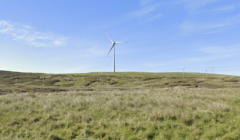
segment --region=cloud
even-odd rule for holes
[[[239,15],[226,19],[220,21],[216,21],[205,23],[199,23],[187,21],[183,23],[180,25],[180,29],[182,30],[185,35],[192,34],[200,33],[201,34],[208,34],[220,32],[224,31],[230,27],[237,24],[240,24],[240,15]]]
[[[195,51],[199,51],[203,53],[217,55],[224,55],[233,56],[237,54],[239,54],[240,50],[240,44],[234,44],[236,45],[220,46],[205,46],[198,49]]]
[[[64,50],[64,53],[66,55],[57,55],[56,57],[52,57],[54,55],[50,55],[49,54],[50,58],[47,59],[53,61],[58,61],[74,59],[79,59],[102,58],[106,58],[107,56],[107,54],[111,46],[111,44],[106,44],[89,41],[83,40],[78,43],[78,47],[77,48]],[[63,53],[61,50],[60,53],[60,54]],[[54,52],[55,54],[55,51]]]
[[[135,11],[134,11],[126,15],[126,17],[127,19],[132,18],[137,18],[142,17],[156,10],[159,6],[159,4],[154,4],[146,6],[145,5],[142,9]]]
[[[108,52],[99,48],[101,47],[94,47],[86,49],[86,51],[89,55],[94,56],[104,56],[108,53],[105,52]]]
[[[144,65],[147,67],[152,68],[156,68],[161,67],[181,64],[188,65],[205,62],[230,58],[234,58],[234,57],[239,55],[240,51],[240,44],[233,44],[235,45],[217,46],[212,45],[205,46],[201,46],[197,49],[192,51],[197,51],[199,55],[199,52],[202,53],[201,56],[190,57],[179,59],[165,60],[161,62],[149,62]]]
[[[154,0],[140,0],[140,4],[143,5],[145,5],[153,1]]]
[[[236,5],[231,5],[219,7],[213,9],[201,10],[197,10],[191,11],[191,14],[194,14],[192,13],[197,14],[217,14],[225,12],[231,12],[238,8],[239,6],[239,4],[234,4]]]
[[[158,19],[163,16],[161,15],[163,14],[160,14],[156,15],[150,18],[143,23],[145,23],[153,21]]]
[[[221,0],[177,0],[173,2],[176,4],[182,4],[182,3],[186,4],[186,7],[192,10],[196,10],[197,9],[205,6],[212,3],[220,1]]]
[[[66,39],[64,37],[60,37],[60,38],[52,42],[56,45],[59,45],[60,46],[65,44]]]
[[[154,20],[160,17],[160,14],[156,15],[156,17],[153,17],[152,13],[156,11],[160,6],[160,4],[162,5],[163,3],[153,3],[154,0],[140,0],[140,5],[137,9],[129,11],[123,15],[121,17],[111,21],[104,25],[104,28],[118,24],[128,22],[134,20],[142,20],[144,21],[140,21],[140,24],[149,22]]]
[[[221,4],[220,2],[224,0],[174,0],[169,2],[168,1],[168,5],[182,5],[187,9],[190,14],[197,14],[202,13],[213,14],[225,12],[229,12],[234,10],[238,8],[240,5],[239,3],[235,3],[230,5],[223,5],[222,7],[218,7],[219,4]],[[213,7],[215,8],[212,8]]]
[[[217,54],[222,53],[226,51],[226,49],[222,47],[211,46],[209,47],[204,47],[197,50],[204,53],[213,54]]]
[[[0,33],[3,34],[10,36],[13,40],[19,40],[23,41],[28,44],[32,46],[38,47],[55,46],[61,46],[65,44],[66,42],[66,37],[60,36],[50,33],[45,33],[36,31],[35,29],[27,25],[22,25],[14,23],[9,22],[4,20],[0,20]]]
[[[237,7],[233,5],[229,5],[229,6],[220,7],[209,11],[216,12],[222,12],[231,11],[235,9]]]

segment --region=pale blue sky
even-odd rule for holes
[[[69,1],[65,0],[1,0],[0,5],[0,70],[6,70],[28,72],[63,73],[75,73],[103,71],[108,72],[112,71],[112,52],[107,58],[107,54],[111,46],[111,42],[106,34],[106,30],[114,41],[128,41],[129,43],[116,45],[116,71],[171,72],[176,71],[181,72],[184,66],[186,72],[212,72],[216,73],[236,75],[240,75],[240,66],[239,62],[240,58],[240,0],[117,0],[73,0]]]

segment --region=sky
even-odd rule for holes
[[[107,56],[112,44],[106,33],[107,32],[114,41],[127,41],[127,43],[115,45],[116,53],[116,72],[123,72],[133,71],[138,72],[192,72],[211,73],[235,75],[240,75],[240,1],[238,0],[128,0],[73,0],[69,1],[65,0],[9,0],[0,2],[0,70],[5,70],[25,72],[64,73],[108,72],[112,72],[113,62],[113,53]]]

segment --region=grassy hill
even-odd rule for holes
[[[185,73],[183,78],[183,73],[155,73],[133,72],[128,72],[106,73],[95,73],[73,74],[55,74],[33,73],[24,73],[4,71],[0,71],[0,94],[4,94],[14,92],[48,92],[63,91],[78,90],[76,91],[101,90],[99,89],[105,90],[137,88],[168,88],[175,87],[198,88],[238,88],[240,87],[239,83],[240,77],[235,76],[231,76],[212,74],[207,75],[203,73]]]
[[[110,73],[59,74],[27,73],[0,71],[0,104],[0,139],[6,140],[10,139],[27,140],[37,139],[41,140],[64,140],[86,138],[92,138],[108,140],[116,140],[165,139],[169,140],[174,139],[225,139],[227,140],[240,139],[240,114],[239,116],[240,108],[239,83],[240,77],[232,76],[209,74],[207,78],[205,74],[197,73],[185,73],[184,79],[182,73],[142,73],[132,72]]]

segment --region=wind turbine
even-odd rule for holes
[[[112,43],[112,47],[111,47],[109,52],[107,56],[109,55],[112,49],[113,49],[113,71],[115,74],[115,45],[121,43],[128,43],[126,42],[114,42],[111,38],[107,32],[106,32],[108,36]]]

